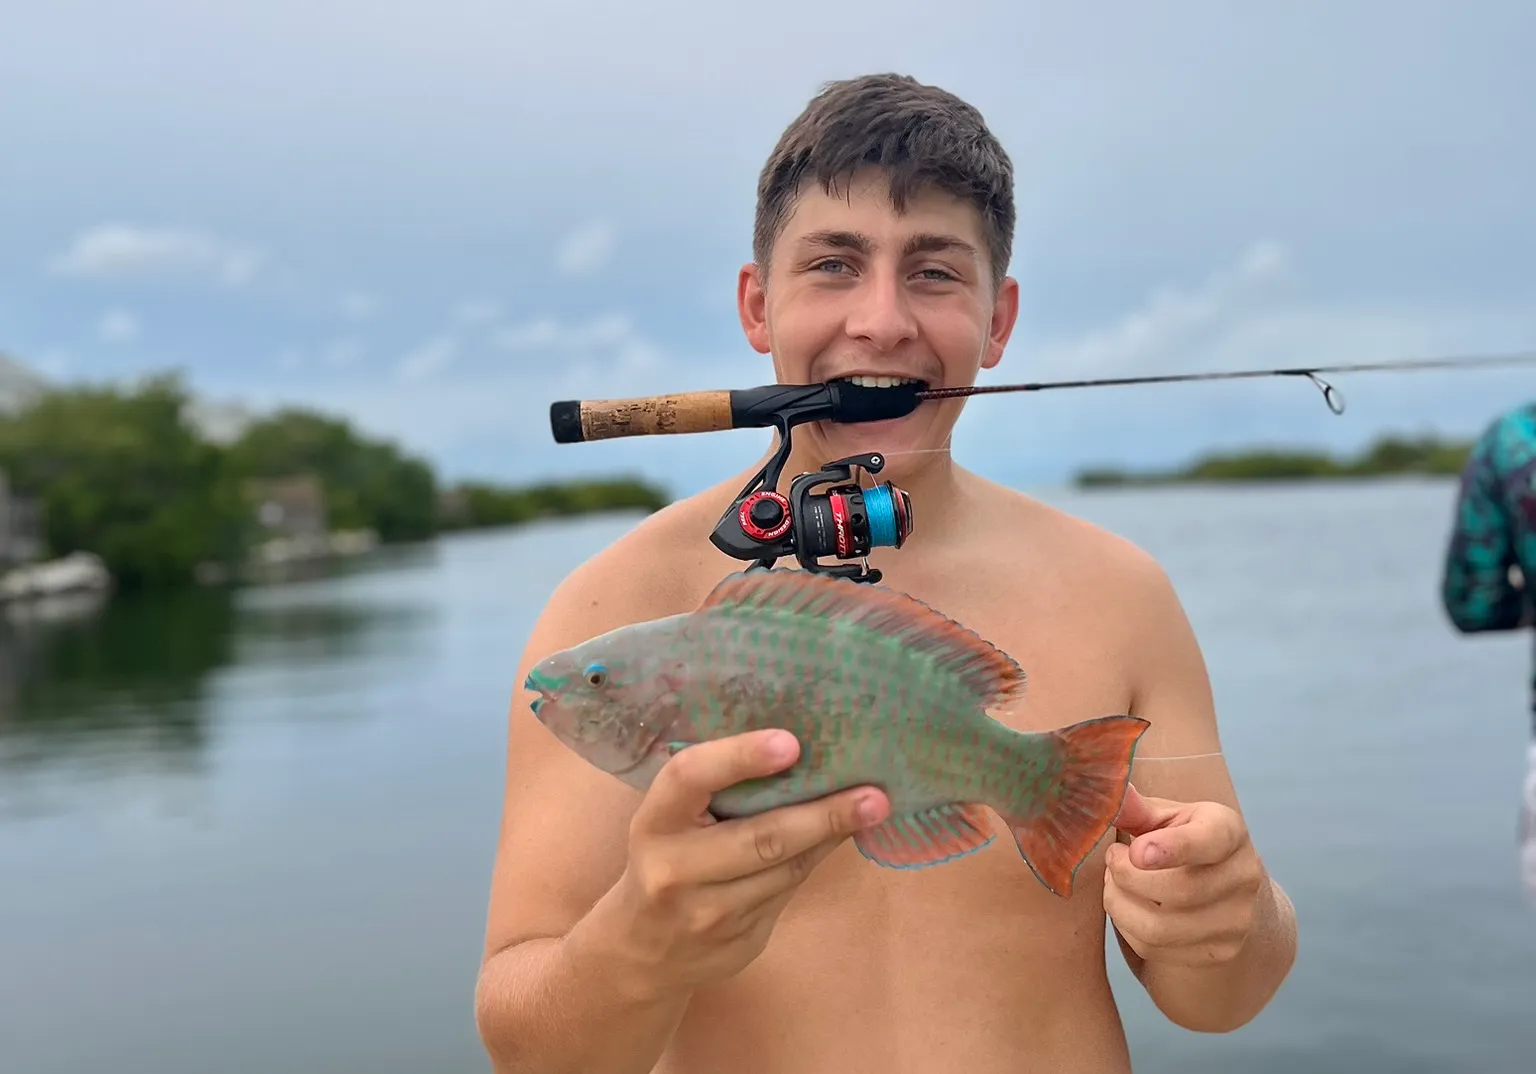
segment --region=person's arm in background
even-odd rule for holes
[[[1526,580],[1516,583],[1517,564],[1514,539],[1514,517],[1503,487],[1504,480],[1498,465],[1498,449],[1505,422],[1497,422],[1475,444],[1461,475],[1453,526],[1447,548],[1442,578],[1441,601],[1451,623],[1462,633],[1512,630],[1531,623],[1531,603],[1525,595]]]

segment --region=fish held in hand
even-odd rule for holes
[[[881,866],[920,868],[975,853],[993,842],[985,810],[1000,815],[1036,878],[1054,894],[1069,898],[1077,870],[1114,823],[1128,786],[1134,751],[1148,721],[1128,715],[1107,716],[1044,732],[1019,732],[987,714],[1022,695],[1026,675],[1013,659],[967,628],[916,599],[886,587],[777,567],[730,574],[694,610],[615,629],[540,660],[527,677],[535,716],[556,738],[593,765],[643,792],[674,753],[696,743],[771,728],[792,732],[801,744],[798,761],[782,772],[737,783],[714,796],[710,812],[721,818],[746,816],[865,784],[882,788],[892,804],[888,820],[853,837],[859,852]]]

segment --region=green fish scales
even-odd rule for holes
[[[710,809],[721,818],[745,816],[863,784],[879,786],[892,801],[887,823],[854,838],[862,855],[893,869],[923,867],[977,852],[994,841],[982,809],[1000,814],[1036,876],[1057,894],[1068,895],[1077,869],[1112,824],[1124,794],[1137,741],[1148,725],[1134,716],[1111,716],[1048,732],[1017,732],[986,713],[1022,695],[1025,674],[1012,659],[963,626],[903,593],[802,571],[774,569],[728,575],[696,611],[621,628],[552,656],[534,668],[526,685],[542,694],[533,704],[536,715],[560,740],[593,763],[643,790],[669,756],[693,744],[766,728],[789,730],[801,742],[800,758],[783,773],[745,781],[716,794]]]

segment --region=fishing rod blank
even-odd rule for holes
[[[1511,354],[1373,363],[1344,364],[1325,366],[1153,375],[946,388],[920,390],[915,394],[920,401],[988,394],[1070,388],[1116,386],[1271,377],[1306,377],[1319,387],[1329,408],[1336,414],[1343,414],[1344,402],[1336,388],[1320,378],[1319,373],[1332,373],[1399,371],[1404,372],[1434,369],[1467,369],[1536,363],[1536,351]]]

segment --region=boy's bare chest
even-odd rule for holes
[[[967,572],[956,563],[937,570],[902,572],[891,579],[891,584],[966,627],[1014,659],[1024,669],[1027,683],[1022,702],[992,715],[1012,725],[1032,729],[1058,727],[1086,718],[1125,713],[1131,702],[1131,685],[1117,633],[1106,623],[1106,602],[1089,591],[1074,594],[1054,578],[1032,582],[1028,575],[989,571]]]

